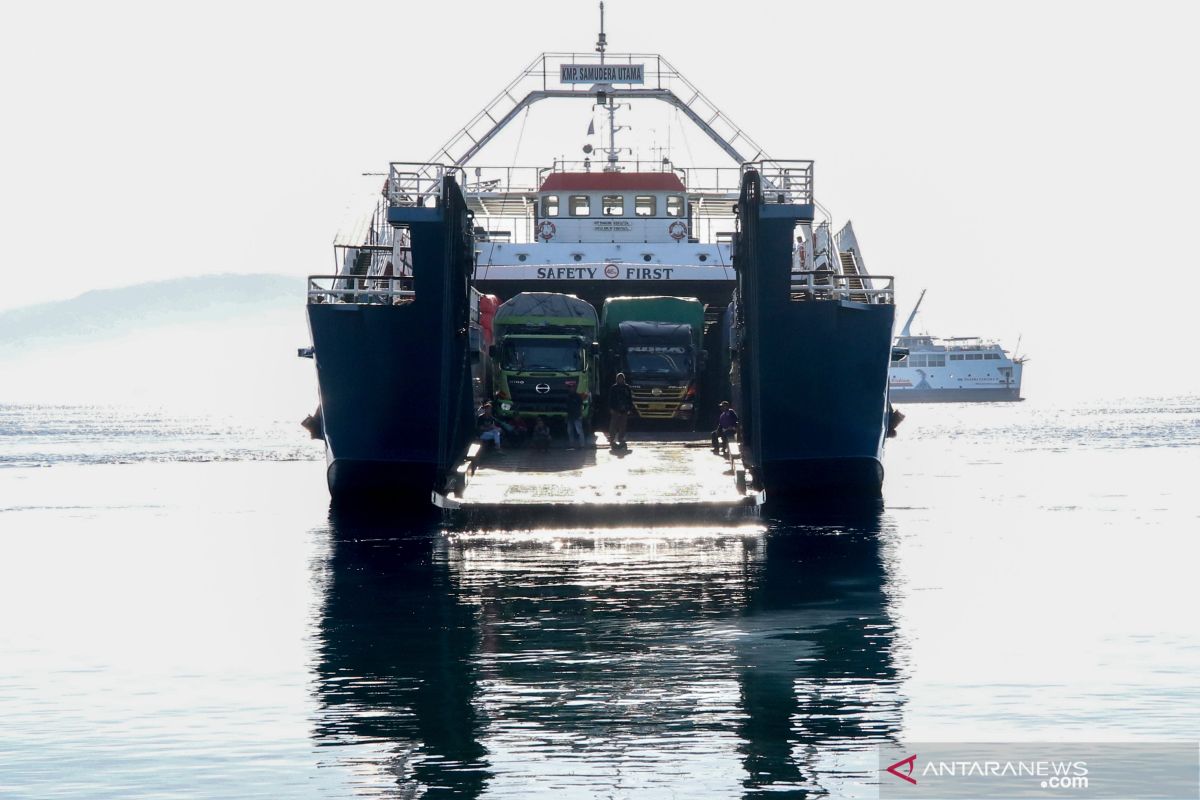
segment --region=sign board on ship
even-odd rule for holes
[[[560,64],[560,82],[568,84],[620,83],[633,84],[644,84],[644,64]]]

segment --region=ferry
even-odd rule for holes
[[[912,335],[910,329],[924,296],[923,290],[895,343],[898,352],[908,354],[892,362],[889,374],[889,390],[892,403],[972,402],[1021,401],[1021,382],[1025,358],[1011,355],[997,342],[977,337],[958,337],[938,338],[927,335]]]
[[[774,159],[660,54],[610,53],[602,25],[594,53],[542,53],[427,161],[390,163],[377,203],[355,234],[335,242],[336,272],[309,276],[307,311],[313,345],[300,353],[315,359],[321,413],[308,426],[326,441],[328,486],[335,500],[367,493],[407,496],[447,508],[464,501],[465,482],[484,458],[476,439],[475,410],[485,400],[496,399],[497,413],[509,412],[517,399],[501,395],[488,361],[504,357],[493,340],[496,305],[524,293],[563,293],[600,309],[609,297],[674,297],[694,299],[705,305],[701,384],[695,407],[713,414],[719,401],[731,400],[741,419],[740,441],[730,457],[738,491],[758,503],[810,492],[879,492],[883,478],[882,451],[889,416],[887,371],[893,348],[894,278],[869,273],[852,224],[838,226],[814,197],[813,161]],[[481,156],[493,139],[534,105],[553,101],[597,109],[608,127],[598,146],[584,145],[582,158],[527,165],[489,165]],[[631,104],[666,104],[724,154],[725,164],[681,164],[672,154],[638,152],[621,115]],[[590,373],[602,359],[584,343],[569,361],[579,380],[529,375],[528,383],[551,400],[558,385],[588,388],[584,404],[590,434],[602,438],[606,388],[614,376]],[[595,460],[585,460],[539,482],[563,482],[586,473]],[[579,504],[581,493],[564,490],[564,503]],[[566,148],[578,132],[561,134]]]

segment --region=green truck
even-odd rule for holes
[[[702,348],[705,306],[695,298],[651,296],[647,297],[616,297],[605,300],[601,321],[601,343],[606,381],[611,383],[618,371],[624,373],[633,393],[635,412],[639,418],[657,420],[693,420],[700,376],[705,367],[706,353]]]
[[[503,418],[533,418],[540,417],[565,419],[569,394],[581,394],[583,420],[590,420],[597,377],[597,313],[592,305],[572,295],[543,292],[526,292],[518,294],[498,307],[492,320],[493,344],[489,350],[493,373],[493,388],[496,396],[495,411]]]

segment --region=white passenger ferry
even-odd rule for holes
[[[924,402],[1021,401],[1020,391],[1024,358],[1011,356],[997,342],[974,337],[937,338],[927,335],[911,335],[910,328],[925,293],[923,292],[895,343],[897,348],[908,353],[906,357],[892,363],[889,373],[890,400],[896,404]]]

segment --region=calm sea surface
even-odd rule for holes
[[[750,521],[738,527],[539,531],[453,530],[383,516],[329,514],[321,450],[291,421],[189,419],[105,408],[0,406],[0,798],[876,797],[876,746],[891,741],[1199,740],[1200,713],[1200,397],[1064,407],[1041,404],[910,406],[899,438],[889,442],[884,503]]]

